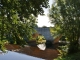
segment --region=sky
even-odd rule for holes
[[[45,15],[44,16],[38,15],[38,24],[37,22],[38,27],[43,27],[44,26],[48,27],[53,26],[50,22],[49,17],[47,15],[49,11],[48,10],[50,9],[45,9],[44,7],[44,13]],[[49,2],[50,8],[54,0],[49,0]]]

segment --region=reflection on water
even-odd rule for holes
[[[31,56],[19,53],[15,52],[9,51],[5,53],[2,53],[0,50],[0,60],[44,60],[42,59]]]

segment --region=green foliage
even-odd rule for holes
[[[79,8],[80,4],[80,0],[74,1],[76,0],[56,0],[54,4],[53,4],[51,9],[50,10],[49,17],[50,15],[51,23],[53,23],[57,31],[58,31],[66,37],[68,41],[69,39],[70,43],[70,47],[69,45],[70,50],[69,48],[70,52],[74,53],[71,51],[75,50],[73,51],[77,51],[79,46],[78,44],[78,40],[80,36],[80,13],[79,15],[80,11],[80,6]],[[56,26],[60,28],[61,29],[57,29]],[[76,50],[75,48],[76,45]]]
[[[48,6],[48,1],[50,0],[39,0],[41,1],[35,0],[0,0],[0,41],[4,41],[2,40],[6,39],[10,42],[9,43],[22,45],[27,43],[24,41],[26,40],[30,40],[31,38],[32,33],[34,30],[35,25],[36,27],[37,19],[36,18],[38,14],[39,14],[43,15],[44,11],[43,12],[43,8],[47,8]],[[36,1],[36,5],[35,3]]]
[[[60,54],[58,54],[59,56],[55,59],[53,60],[64,60],[64,57],[66,57],[68,52],[68,45],[64,45],[66,46],[59,46],[59,49],[56,50],[58,50]]]
[[[54,39],[61,34],[62,34],[61,31],[60,27],[58,26],[54,26],[56,27],[50,27],[50,30],[51,34],[54,38]]]
[[[77,53],[76,53],[72,55],[68,55],[63,57],[59,57],[53,60],[80,60],[80,52],[79,52]]]
[[[2,40],[4,41],[0,41],[0,51],[1,49],[4,53],[6,48],[3,46],[7,43],[10,43],[6,40]]]
[[[39,44],[40,43],[45,43],[46,41],[43,35],[39,35],[38,37],[37,35],[36,42],[37,43]]]

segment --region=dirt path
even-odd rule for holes
[[[51,49],[47,48],[47,49],[43,51],[36,47],[28,46],[27,46],[23,48],[22,49],[19,45],[15,45],[7,44],[6,47],[8,50],[12,50],[19,49],[19,51],[17,51],[17,52],[29,55],[36,57],[41,58],[48,60],[51,60],[57,57],[59,53],[56,49]]]
[[[43,51],[39,49],[36,47],[27,47],[23,48],[19,51],[21,52],[25,54],[26,54],[37,57],[45,59],[53,59],[57,57],[59,53],[56,49],[47,49]]]

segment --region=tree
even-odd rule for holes
[[[80,23],[79,25],[80,21],[80,6],[79,8],[80,4],[80,0],[75,1],[77,0],[56,0],[55,3],[56,4],[53,4],[51,9],[50,10],[49,16],[51,20],[52,24],[53,22],[56,27],[56,25],[60,27],[60,31],[62,35],[63,34],[68,38],[66,39],[70,41],[69,50],[68,52],[70,53],[74,53],[74,52],[78,51],[79,47],[78,40],[80,36]]]
[[[24,45],[25,42],[26,44],[25,39],[29,40],[31,37],[32,31],[33,33],[34,28],[36,25],[36,18],[38,14],[39,14],[43,15],[44,11],[43,12],[43,7],[47,8],[48,6],[48,1],[50,0],[39,0],[41,1],[35,0],[0,0],[0,49],[2,46],[2,41],[5,40],[9,42],[10,43],[19,44],[20,45]]]

